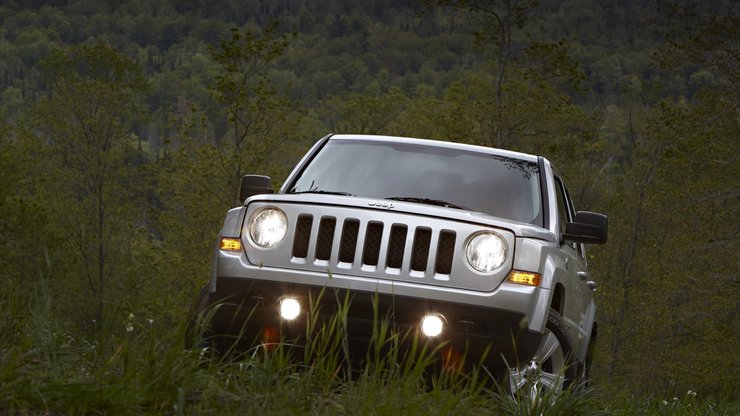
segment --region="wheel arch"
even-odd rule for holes
[[[559,282],[555,284],[553,289],[553,293],[550,305],[550,307],[556,311],[562,316],[565,303],[565,286]]]

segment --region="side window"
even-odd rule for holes
[[[558,216],[559,230],[561,234],[565,232],[565,224],[570,220],[568,208],[567,208],[565,196],[562,183],[558,177],[555,177],[555,183],[557,202]]]
[[[574,217],[574,213],[570,199],[566,189],[559,177],[555,177],[556,187],[556,194],[558,207],[559,227],[560,234],[565,233],[566,223],[571,221]],[[568,245],[579,252],[582,257],[583,253],[581,252],[580,245],[569,241]]]

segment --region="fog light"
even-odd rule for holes
[[[423,317],[421,324],[421,329],[424,334],[429,337],[434,337],[439,336],[442,332],[444,325],[444,321],[442,316],[435,314],[430,314]]]
[[[294,298],[284,298],[280,300],[280,315],[283,319],[288,320],[292,320],[296,318],[300,313],[300,305],[298,301]]]

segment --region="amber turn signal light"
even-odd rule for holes
[[[509,282],[526,285],[538,287],[540,286],[542,277],[539,273],[526,272],[514,270],[509,275],[507,279]]]
[[[220,247],[221,250],[230,251],[241,251],[242,248],[240,239],[230,238],[221,238]]]

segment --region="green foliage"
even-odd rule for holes
[[[385,132],[392,131],[395,123],[400,118],[408,100],[399,88],[393,88],[385,94],[351,94],[340,97],[333,97],[325,101],[321,108],[321,112],[327,114],[321,118],[326,120],[332,132],[341,133],[372,134],[379,134]]]

